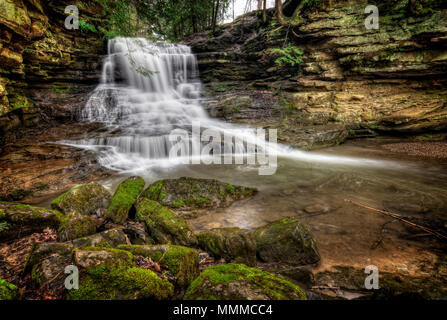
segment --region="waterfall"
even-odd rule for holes
[[[356,164],[372,163],[372,161],[312,154],[296,150],[268,141],[254,129],[227,123],[208,117],[200,102],[202,86],[199,77],[196,57],[188,46],[166,43],[153,43],[141,38],[119,38],[108,41],[108,55],[104,60],[100,84],[94,91],[79,115],[80,121],[97,122],[103,123],[106,129],[80,141],[63,141],[62,143],[95,150],[99,153],[99,163],[108,168],[119,171],[133,171],[157,165],[169,166],[176,162],[185,163],[182,156],[172,156],[171,151],[180,144],[181,150],[187,150],[188,155],[193,159],[198,156],[202,156],[205,149],[208,153],[210,143],[222,147],[222,151],[219,156],[234,157],[236,164],[241,164],[241,155],[248,157],[254,154],[264,160],[267,154],[274,154],[276,166],[276,155],[291,157],[306,161],[337,162]],[[181,130],[188,133],[194,133],[194,125],[200,123],[198,135],[191,134],[180,142],[171,140],[172,133]],[[229,139],[204,142],[202,135],[211,130]],[[257,165],[265,165],[265,161],[258,161]]]

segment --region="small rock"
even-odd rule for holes
[[[93,268],[100,266],[115,267],[131,267],[135,266],[133,255],[127,251],[115,249],[103,248],[85,248],[75,249],[73,256],[74,262],[78,267],[86,269]]]
[[[328,212],[329,210],[329,208],[328,207],[317,204],[318,205],[307,206],[309,207],[304,208],[304,210],[306,213],[313,214],[325,212]]]
[[[46,285],[50,289],[59,289],[64,287],[64,281],[67,276],[64,272],[66,267],[72,265],[72,259],[68,256],[57,254],[52,254],[41,261],[33,267],[32,273],[32,277],[33,281],[39,285]]]
[[[128,236],[132,244],[139,245],[147,245],[154,244],[154,240],[151,238],[147,232],[147,229],[144,223],[145,222],[131,221],[130,220],[126,222],[125,227],[123,230]]]

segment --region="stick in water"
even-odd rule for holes
[[[344,200],[346,201],[356,205],[376,212],[389,216],[400,221],[409,225],[420,229],[443,240],[447,240],[447,237],[433,230],[428,228],[411,222],[401,217],[400,215],[381,210],[350,200],[346,199]]]

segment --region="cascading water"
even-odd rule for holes
[[[336,162],[362,164],[361,160],[312,154],[295,150],[273,143],[266,142],[264,137],[257,136],[254,129],[246,128],[209,118],[200,103],[201,85],[199,78],[196,58],[188,46],[165,43],[151,43],[145,39],[129,38],[116,38],[108,42],[108,55],[104,62],[101,81],[80,113],[80,120],[105,123],[107,130],[83,141],[67,141],[63,143],[96,150],[100,153],[99,160],[102,165],[108,168],[120,171],[132,171],[158,165],[168,166],[180,159],[170,158],[170,151],[176,142],[170,140],[169,136],[175,129],[193,132],[193,123],[200,123],[201,132],[210,129],[231,137],[231,142],[222,142],[224,153],[233,155],[263,152],[311,161]],[[206,144],[198,137],[193,135],[183,142],[187,150],[192,150],[190,156],[195,157],[201,154]],[[255,145],[255,149],[248,149],[248,144]]]

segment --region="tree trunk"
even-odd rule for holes
[[[215,30],[217,23],[218,16],[219,10],[219,4],[220,0],[217,0],[216,3],[215,11],[214,15],[213,24],[213,32],[215,32]]]
[[[275,6],[276,16],[279,23],[283,26],[288,26],[288,24],[285,20],[284,18],[283,11],[282,0],[275,0]]]
[[[267,21],[267,0],[264,0],[263,3],[263,22],[266,23]]]
[[[258,0],[258,11],[262,10],[263,8],[263,2],[265,1],[261,0]]]

